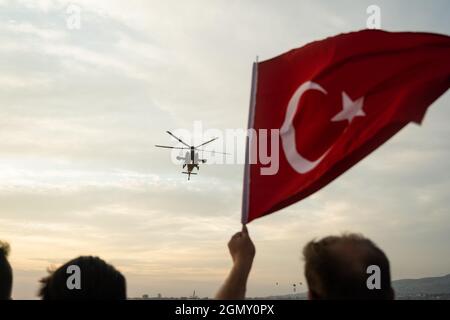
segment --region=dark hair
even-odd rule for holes
[[[393,291],[391,287],[391,282],[389,261],[383,251],[376,246],[372,241],[360,235],[354,234],[345,234],[341,236],[330,236],[318,241],[312,241],[307,244],[303,250],[303,254],[305,262],[305,275],[311,297],[318,299],[393,299]],[[381,288],[370,290],[367,285],[367,280],[370,275],[366,272],[368,266],[375,265],[380,268],[380,280]]]
[[[7,258],[9,254],[10,248],[9,244],[5,242],[0,241],[0,300],[7,300],[11,299],[13,276],[12,269],[9,263]]]
[[[39,296],[44,300],[121,300],[126,299],[126,281],[124,276],[111,265],[97,257],[87,256],[81,256],[68,262],[54,271],[40,281],[42,285],[39,292]],[[69,288],[68,283],[73,272],[71,266],[78,266],[80,273],[80,288]]]

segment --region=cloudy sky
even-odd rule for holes
[[[205,165],[190,183],[180,173],[180,167],[170,162],[170,152],[153,148],[153,144],[174,144],[164,130],[191,129],[195,121],[201,121],[205,129],[242,129],[246,126],[252,62],[257,54],[263,60],[312,41],[336,34],[366,28],[366,8],[374,1],[137,1],[85,0],[67,2],[62,0],[16,1],[0,0],[0,238],[11,242],[15,278],[14,298],[35,298],[39,279],[46,274],[46,268],[82,254],[98,255],[117,266],[127,277],[130,297],[143,295],[186,296],[195,290],[201,296],[212,296],[224,278],[230,265],[226,244],[230,236],[239,229],[242,182],[242,165]],[[450,274],[450,213],[448,209],[450,184],[450,97],[447,93],[430,108],[422,127],[410,125],[373,154],[330,185],[310,198],[275,214],[253,222],[250,227],[258,251],[249,285],[249,296],[292,293],[292,283],[304,282],[300,249],[311,238],[344,231],[358,231],[371,238],[385,250],[391,260],[394,279]],[[450,33],[449,4],[447,0],[405,1],[379,1],[383,29]],[[67,28],[70,3],[81,9],[81,29]]]

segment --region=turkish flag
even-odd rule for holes
[[[242,222],[246,223],[292,204],[314,193],[329,183],[385,142],[410,122],[421,123],[427,109],[450,86],[450,37],[437,34],[365,30],[358,32],[344,34],[318,41],[288,52],[269,60],[254,64],[252,94],[249,119],[249,129],[254,129],[255,135],[251,135],[247,147],[247,163],[245,167]],[[261,160],[261,147],[267,147],[273,169],[265,158]]]

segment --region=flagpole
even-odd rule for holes
[[[245,160],[244,170],[243,187],[242,210],[241,215],[241,221],[244,226],[248,222],[249,206],[249,198],[250,176],[250,148],[251,144],[252,134],[250,130],[253,129],[254,123],[254,115],[256,100],[257,81],[258,69],[258,56],[256,56],[256,60],[253,64],[252,72],[251,93],[250,97],[249,110],[247,130],[246,145]]]

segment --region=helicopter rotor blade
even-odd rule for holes
[[[186,143],[176,136],[169,131],[165,131],[179,142],[183,144],[189,148],[192,147]]]
[[[231,155],[230,153],[226,153],[213,151],[209,150],[198,149],[194,149],[202,152],[207,152],[215,154],[218,153],[216,154]]]
[[[214,141],[218,139],[218,137],[216,137],[210,140],[195,147],[196,148],[203,146]]]
[[[163,148],[172,149],[176,149],[185,150],[189,148],[181,147],[175,147],[167,146],[159,145],[155,145],[155,147]]]

